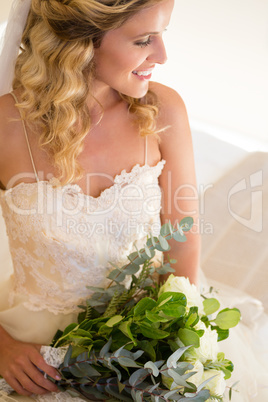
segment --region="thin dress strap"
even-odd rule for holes
[[[28,136],[24,119],[22,117],[22,123],[24,132],[27,145],[29,152],[30,157],[32,165],[36,179],[37,183],[39,180],[36,169],[33,158],[29,141]],[[16,95],[12,92],[9,93],[13,96],[13,97],[16,103],[19,103],[17,98]],[[20,114],[21,116],[21,113]]]
[[[148,148],[147,135],[145,137],[145,165],[147,165],[147,152]]]

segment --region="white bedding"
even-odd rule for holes
[[[194,149],[196,168],[197,182],[200,192],[200,186],[205,186],[212,185],[225,175],[235,166],[240,162],[247,157],[248,153],[246,150],[240,147],[236,146],[229,142],[221,140],[214,136],[209,134],[201,129],[192,128],[193,145]]]
[[[262,301],[266,311],[268,311],[268,249],[267,245],[268,233],[268,152],[250,152],[195,129],[193,133],[193,139],[196,162],[196,167],[200,201],[200,228],[202,240],[201,266],[207,278],[235,288],[234,297],[238,295],[240,291],[247,293]]]

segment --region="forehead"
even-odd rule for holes
[[[166,28],[169,23],[172,12],[174,5],[174,0],[164,0],[149,7],[147,7],[139,11],[132,16],[123,23],[122,26],[114,30],[107,32],[112,34],[112,32],[116,35],[125,34],[130,37],[134,37],[145,32],[162,32]]]

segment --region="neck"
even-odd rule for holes
[[[87,103],[90,113],[92,117],[97,116],[104,112],[108,111],[122,101],[118,93],[113,89],[109,86],[96,80],[94,80],[91,87],[91,94],[88,98]]]

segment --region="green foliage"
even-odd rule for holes
[[[132,253],[128,256],[129,263],[120,268],[113,265],[108,277],[111,281],[107,288],[88,288],[94,291],[91,298],[86,301],[78,318],[78,323],[71,324],[63,331],[58,331],[52,342],[53,347],[69,346],[63,362],[59,369],[62,378],[57,384],[60,390],[66,390],[74,395],[82,395],[89,400],[132,401],[189,401],[202,402],[218,396],[212,396],[203,383],[197,388],[191,381],[193,365],[184,358],[189,348],[198,348],[204,331],[195,329],[195,325],[201,320],[209,327],[216,329],[222,339],[238,319],[238,310],[223,309],[215,318],[206,316],[214,313],[220,308],[217,299],[204,299],[204,309],[207,315],[201,316],[197,307],[187,308],[187,299],[185,294],[177,292],[165,292],[158,297],[160,287],[154,279],[154,273],[164,274],[174,271],[170,264],[177,262],[172,259],[156,268],[152,261],[156,250],[165,251],[169,250],[168,240],[173,239],[183,243],[186,239],[185,232],[189,231],[193,223],[192,218],[186,218],[181,221],[176,230],[170,223],[163,225],[158,237],[150,236],[143,248]],[[231,374],[233,364],[220,353],[216,363],[207,362],[206,370],[211,368],[224,371],[226,378]],[[164,378],[171,382],[175,388],[170,389],[165,384]],[[123,281],[130,277],[130,285],[126,288]],[[179,348],[178,339],[184,346]]]

